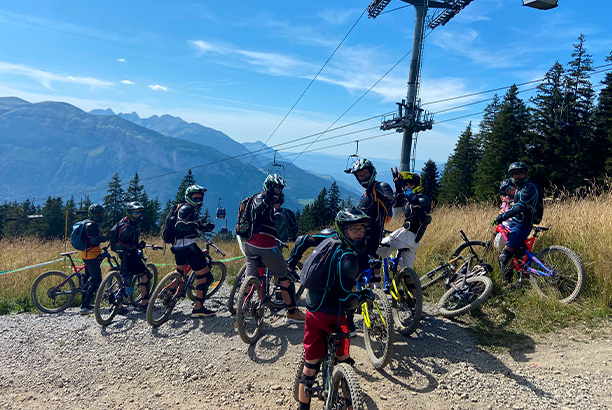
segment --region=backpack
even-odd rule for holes
[[[168,243],[173,244],[176,239],[176,225],[178,218],[178,210],[182,204],[175,204],[172,208],[167,215],[165,220],[161,228],[160,233],[161,238],[164,243]]]
[[[543,199],[543,193],[539,188],[538,191],[538,198],[533,212],[533,223],[537,225],[541,223],[543,218],[544,208]]]
[[[259,194],[255,194],[241,201],[239,208],[237,222],[235,231],[237,235],[247,240],[251,238],[253,231],[253,204],[254,198]]]
[[[117,246],[119,242],[119,234],[121,229],[125,223],[124,222],[124,218],[118,222],[110,229],[109,233],[109,237],[110,247],[112,251],[116,252],[118,251]]]
[[[83,239],[84,233],[84,229],[87,222],[91,220],[87,219],[82,221],[75,223],[72,228],[71,239],[71,243],[73,247],[77,250],[82,251],[87,249],[87,244]]]
[[[342,242],[334,236],[326,239],[318,245],[304,263],[300,275],[300,282],[306,289],[320,290],[326,288],[328,282],[328,278],[331,258]]]

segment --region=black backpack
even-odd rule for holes
[[[543,193],[538,187],[538,197],[537,202],[534,209],[533,222],[535,224],[539,224],[542,222],[544,210],[543,197]]]
[[[243,200],[242,200],[239,206],[239,209],[236,227],[235,231],[237,235],[247,240],[251,238],[253,231],[253,204],[254,198],[259,194],[255,194]]]
[[[182,204],[175,204],[172,208],[168,213],[160,231],[160,236],[164,243],[168,243],[173,244],[176,239],[176,225],[178,218],[178,210]]]
[[[341,241],[335,237],[331,237],[326,239],[318,245],[304,263],[300,275],[300,282],[306,289],[320,290],[326,288],[328,284],[328,278],[329,274],[330,262],[334,253],[338,248],[341,243]]]
[[[123,225],[123,220],[119,221],[110,229],[109,233],[109,237],[110,247],[112,251],[117,252],[117,247],[119,232],[121,228]]]

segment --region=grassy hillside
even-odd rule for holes
[[[612,206],[612,194],[608,192],[593,199],[566,199],[546,206],[543,225],[551,228],[537,240],[534,249],[538,251],[549,245],[556,244],[571,248],[580,255],[586,268],[586,286],[578,300],[567,306],[542,299],[533,292],[528,284],[517,290],[502,293],[498,265],[492,275],[495,283],[493,296],[480,311],[461,319],[469,321],[482,343],[495,347],[503,347],[516,342],[524,333],[545,332],[558,328],[580,324],[590,326],[612,313],[612,274],[609,268],[612,264],[612,221],[610,217]],[[414,268],[421,275],[436,266],[443,258],[447,258],[462,241],[458,231],[462,228],[470,239],[489,240],[492,230],[489,222],[497,213],[495,205],[474,204],[463,207],[441,206],[434,210],[432,223],[422,241]],[[64,245],[61,241],[43,242],[30,238],[14,241],[0,240],[0,271],[21,267],[59,258],[58,254],[64,251]],[[52,265],[25,271],[0,275],[0,312],[29,310],[29,289],[34,279],[46,270],[68,268],[63,262]],[[156,263],[173,263],[172,255],[168,250],[164,256],[159,252],[148,251],[149,261]],[[235,242],[218,244],[228,253],[228,257],[240,255]],[[227,264],[232,278],[243,262],[237,261]],[[433,302],[440,296],[427,293],[426,297]],[[395,219],[388,228],[397,228],[401,222]],[[171,267],[160,267],[160,275],[170,271]]]

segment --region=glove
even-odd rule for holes
[[[369,288],[364,288],[366,289],[362,289],[359,293],[359,298],[361,302],[364,302],[368,300],[374,300],[375,298],[374,292]]]
[[[407,199],[411,199],[409,198],[413,195],[413,191],[410,189],[406,187],[404,193],[404,197]]]
[[[498,225],[504,221],[503,214],[501,214],[491,220],[491,225],[494,226]]]
[[[146,245],[145,241],[140,241],[138,245],[137,246],[138,249],[144,249]]]

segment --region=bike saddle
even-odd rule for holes
[[[350,334],[349,333],[339,332],[334,332],[329,335],[329,337],[332,339],[346,339],[350,338]]]

